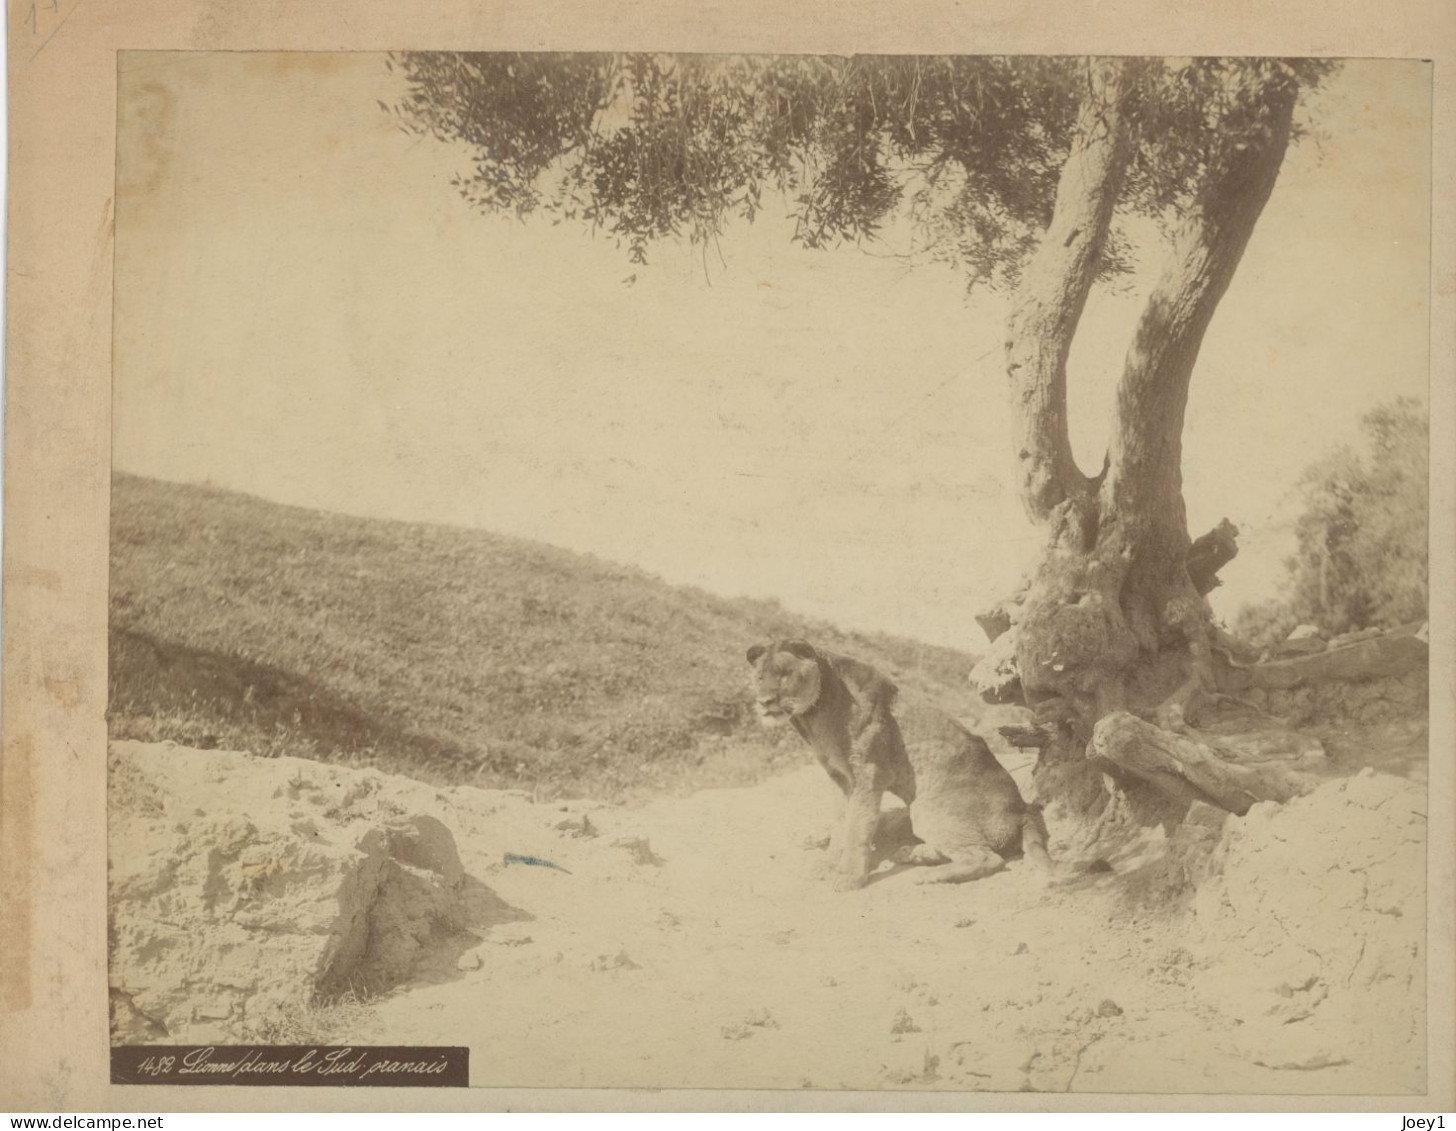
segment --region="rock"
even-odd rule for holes
[[[599,955],[590,962],[590,970],[599,973],[622,969],[629,970],[641,969],[639,965],[623,949],[615,953]]]
[[[1273,654],[1277,656],[1290,656],[1323,652],[1327,646],[1323,637],[1315,626],[1305,624],[1297,627],[1281,642],[1274,647]]]
[[[118,1042],[189,1041],[206,1030],[240,1041],[297,1004],[353,988],[380,989],[397,984],[466,925],[466,882],[451,832],[434,816],[388,814],[376,805],[379,774],[288,758],[260,759],[246,754],[117,741],[110,746],[109,805],[110,970],[113,1035]]]
[[[555,830],[577,838],[594,838],[599,835],[599,831],[591,821],[587,814],[583,814],[579,817],[564,819],[554,825]]]
[[[461,955],[457,962],[457,969],[464,972],[474,971],[482,968],[484,964],[483,956],[476,950],[470,950]]]
[[[1329,644],[1330,649],[1340,648],[1369,639],[1383,635],[1382,630],[1374,627],[1337,635],[1330,639]]]
[[[1097,1017],[1106,1018],[1122,1016],[1124,1012],[1122,1008],[1115,1003],[1112,999],[1103,999],[1099,1004],[1095,1012]]]
[[[623,837],[614,841],[612,846],[626,851],[634,864],[641,866],[662,866],[667,862],[656,855],[652,850],[648,839],[640,837]]]

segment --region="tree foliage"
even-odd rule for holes
[[[1298,483],[1304,509],[1296,523],[1297,551],[1286,560],[1287,578],[1280,598],[1244,610],[1237,621],[1240,632],[1263,645],[1281,638],[1298,624],[1309,623],[1332,635],[1368,627],[1392,627],[1426,618],[1428,605],[1427,509],[1428,505],[1428,412],[1412,398],[1402,398],[1373,410],[1361,420],[1367,454],[1343,445],[1307,469]]]
[[[651,242],[672,236],[710,243],[732,217],[755,218],[769,192],[787,199],[797,239],[811,248],[873,238],[899,209],[910,219],[927,256],[966,268],[970,281],[1012,284],[1048,222],[1088,78],[1085,60],[1063,57],[842,57],[560,54],[402,53],[389,61],[404,76],[405,92],[393,109],[406,129],[469,147],[474,172],[456,180],[465,199],[484,209],[581,221],[624,242],[633,261],[644,262]],[[1262,119],[1272,85],[1312,86],[1330,67],[1320,60],[1212,59],[1138,60],[1123,111],[1133,135],[1120,208],[1167,220],[1194,198],[1204,175],[1268,126]],[[1103,273],[1124,267],[1124,243],[1114,236],[1104,253]]]

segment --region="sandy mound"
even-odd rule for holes
[[[113,1031],[118,1042],[259,1038],[287,1011],[314,996],[392,987],[456,941],[455,954],[470,938],[462,934],[467,925],[487,925],[502,913],[486,889],[466,878],[451,833],[436,817],[418,810],[439,805],[408,783],[291,758],[263,760],[243,754],[121,742],[112,744],[109,770],[110,943]]]
[[[1254,1062],[1274,1068],[1313,1070],[1360,1061],[1371,1091],[1424,1090],[1425,1024],[1425,887],[1426,793],[1417,784],[1367,770],[1282,805],[1257,804],[1243,820],[1231,820],[1211,863],[1216,874],[1198,890],[1189,934],[1193,958],[1205,967],[1193,982],[1205,1002],[1241,1023],[1237,1043]]]

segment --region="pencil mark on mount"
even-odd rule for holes
[[[39,44],[31,55],[28,61],[33,62],[62,28],[80,5],[81,0],[76,2]],[[38,6],[36,0],[32,0],[27,16],[32,28],[32,35],[39,34],[39,11],[59,12],[59,0],[52,0],[48,6]]]
[[[30,23],[33,36],[38,33],[38,22],[40,7],[35,0],[31,0],[27,13],[26,19]],[[59,0],[52,0],[45,10],[53,12],[59,12]]]
[[[508,866],[512,864],[519,864],[553,869],[567,874],[571,874],[568,870],[554,863],[533,856],[507,853],[504,856],[504,864]]]

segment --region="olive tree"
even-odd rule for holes
[[[1213,625],[1204,596],[1236,549],[1231,525],[1190,540],[1182,492],[1182,435],[1190,382],[1206,330],[1234,274],[1299,128],[1296,107],[1332,68],[1326,61],[1269,58],[727,57],[658,55],[405,53],[390,58],[405,87],[393,110],[405,128],[468,147],[473,168],[455,183],[466,200],[483,209],[572,221],[619,240],[632,261],[645,262],[655,240],[684,237],[707,248],[736,217],[751,221],[769,202],[786,201],[797,240],[814,249],[866,241],[892,221],[910,222],[931,256],[961,267],[968,287],[1001,288],[1013,294],[1005,340],[1005,373],[1017,427],[1011,451],[1027,516],[1046,530],[1046,550],[1022,589],[979,618],[994,643],[980,674],[987,696],[1014,697],[1038,709],[1041,790],[1099,821],[1113,799],[1148,798],[1151,814],[1217,794],[1176,773],[1130,771],[1113,756],[1132,726],[1186,730],[1199,709],[1217,700],[1219,653],[1235,645]],[[1166,258],[1125,354],[1104,464],[1091,473],[1074,459],[1068,428],[1067,361],[1092,286],[1129,268],[1125,220],[1136,215],[1156,222]]]

